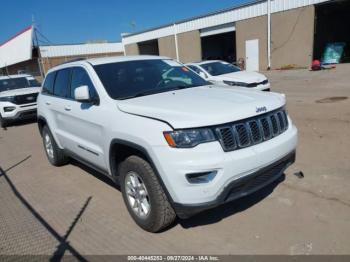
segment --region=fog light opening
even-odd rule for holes
[[[206,172],[196,173],[186,174],[186,177],[189,183],[194,184],[208,183],[212,181],[215,177],[217,175],[217,171],[208,171],[210,172]]]
[[[4,112],[11,112],[15,110],[17,108],[13,107],[4,107]]]

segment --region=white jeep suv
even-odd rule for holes
[[[210,60],[197,63],[190,63],[186,65],[205,79],[215,84],[222,84],[232,86],[239,86],[251,89],[251,90],[270,91],[270,84],[266,76],[262,74],[257,72],[253,72],[243,71],[238,67],[234,65],[228,63],[224,61],[216,60]]]
[[[41,88],[39,82],[33,77],[29,75],[25,74],[18,75],[0,76],[0,126],[4,128],[9,124],[7,123],[17,120],[36,117],[36,111],[37,105],[36,100]]]
[[[297,142],[297,130],[287,115],[285,107],[285,97],[279,94],[251,91],[237,87],[218,87],[206,81],[183,65],[168,58],[152,56],[137,56],[135,57],[101,58],[71,62],[57,66],[48,72],[38,99],[38,123],[47,157],[52,164],[58,166],[67,163],[69,157],[76,159],[104,174],[119,183],[125,203],[130,214],[137,224],[147,231],[156,232],[170,225],[176,217],[185,218],[204,210],[211,208],[254,192],[279,178],[287,167],[295,161],[295,153]]]

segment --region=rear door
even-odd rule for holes
[[[99,104],[91,103],[82,103],[75,100],[74,95],[74,91],[76,88],[84,85],[89,87],[90,97],[94,98],[97,102],[99,98],[93,83],[86,70],[82,67],[73,67],[71,70],[71,80],[68,98],[62,102],[63,113],[62,113],[60,121],[64,136],[65,144],[65,148],[84,160],[102,169],[107,170],[105,161],[104,163],[103,140],[104,135],[103,122],[103,117],[104,113],[102,108]]]
[[[52,96],[48,97],[46,100],[46,105],[52,113],[52,119],[53,125],[50,124],[51,132],[54,132],[59,143],[65,149],[69,143],[68,140],[69,135],[67,132],[65,120],[65,115],[67,114],[66,105],[65,107],[66,102],[69,98],[70,90],[70,83],[71,69],[69,68],[57,70],[53,87],[53,92]]]
[[[46,120],[50,129],[50,130],[59,146],[62,147],[61,141],[59,139],[56,132],[57,128],[55,127],[57,126],[56,119],[56,110],[54,110],[53,105],[57,102],[53,92],[56,75],[57,71],[53,71],[53,72],[48,73],[43,84],[41,94],[38,98],[38,117],[44,117]]]

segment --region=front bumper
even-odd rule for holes
[[[290,122],[289,128],[285,132],[274,138],[259,144],[245,148],[229,152],[225,152],[219,142],[214,142],[201,144],[193,148],[187,149],[171,148],[168,146],[156,146],[152,147],[150,156],[159,175],[173,204],[196,206],[212,202],[218,199],[227,186],[241,178],[246,177],[259,171],[275,163],[296,150],[297,142],[297,128]],[[187,178],[188,174],[206,173],[215,171],[216,175],[210,182],[197,184],[190,183]]]
[[[0,111],[1,115],[4,120],[9,122],[14,121],[28,119],[36,117],[37,111],[37,104],[35,103],[17,105],[10,102],[4,102],[0,104]],[[15,109],[11,111],[9,112],[5,112],[4,108],[6,107],[11,107]]]
[[[248,195],[253,193],[272,183],[281,177],[286,169],[295,162],[295,150],[289,154],[281,159],[247,176],[238,179],[233,181],[226,186],[222,192],[215,200],[209,202],[198,204],[190,205],[192,204],[185,204],[173,203],[173,207],[175,211],[180,218],[187,218],[208,209],[214,208],[218,206]]]
[[[15,121],[20,120],[33,119],[37,117],[37,111],[36,109],[32,109],[30,110],[22,111],[18,112],[15,116],[11,117],[9,117],[3,118],[7,121]]]

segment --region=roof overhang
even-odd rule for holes
[[[212,27],[206,28],[200,30],[200,36],[203,37],[209,36],[226,33],[230,32],[234,32],[236,30],[235,27],[235,23],[227,23],[229,24],[225,24]]]
[[[77,44],[61,45],[41,46],[39,47],[40,51],[41,57],[45,58],[58,57],[81,56],[87,56],[97,54],[120,53],[124,53],[123,45],[120,43],[90,43],[86,44]]]
[[[29,26],[19,32],[15,35],[4,42],[4,43],[0,44],[0,68],[2,68],[32,59],[33,37],[33,27]]]
[[[160,38],[169,36],[171,35],[184,33],[196,30],[205,31],[205,29],[219,26],[231,23],[233,23],[250,18],[262,16],[267,14],[267,0],[257,0],[253,1],[249,1],[243,4],[237,5],[231,8],[184,20],[179,21],[159,27],[143,31],[130,34],[122,34],[122,41],[124,45],[128,45]],[[271,3],[271,13],[275,13],[316,4],[332,1],[335,0],[273,0]]]

